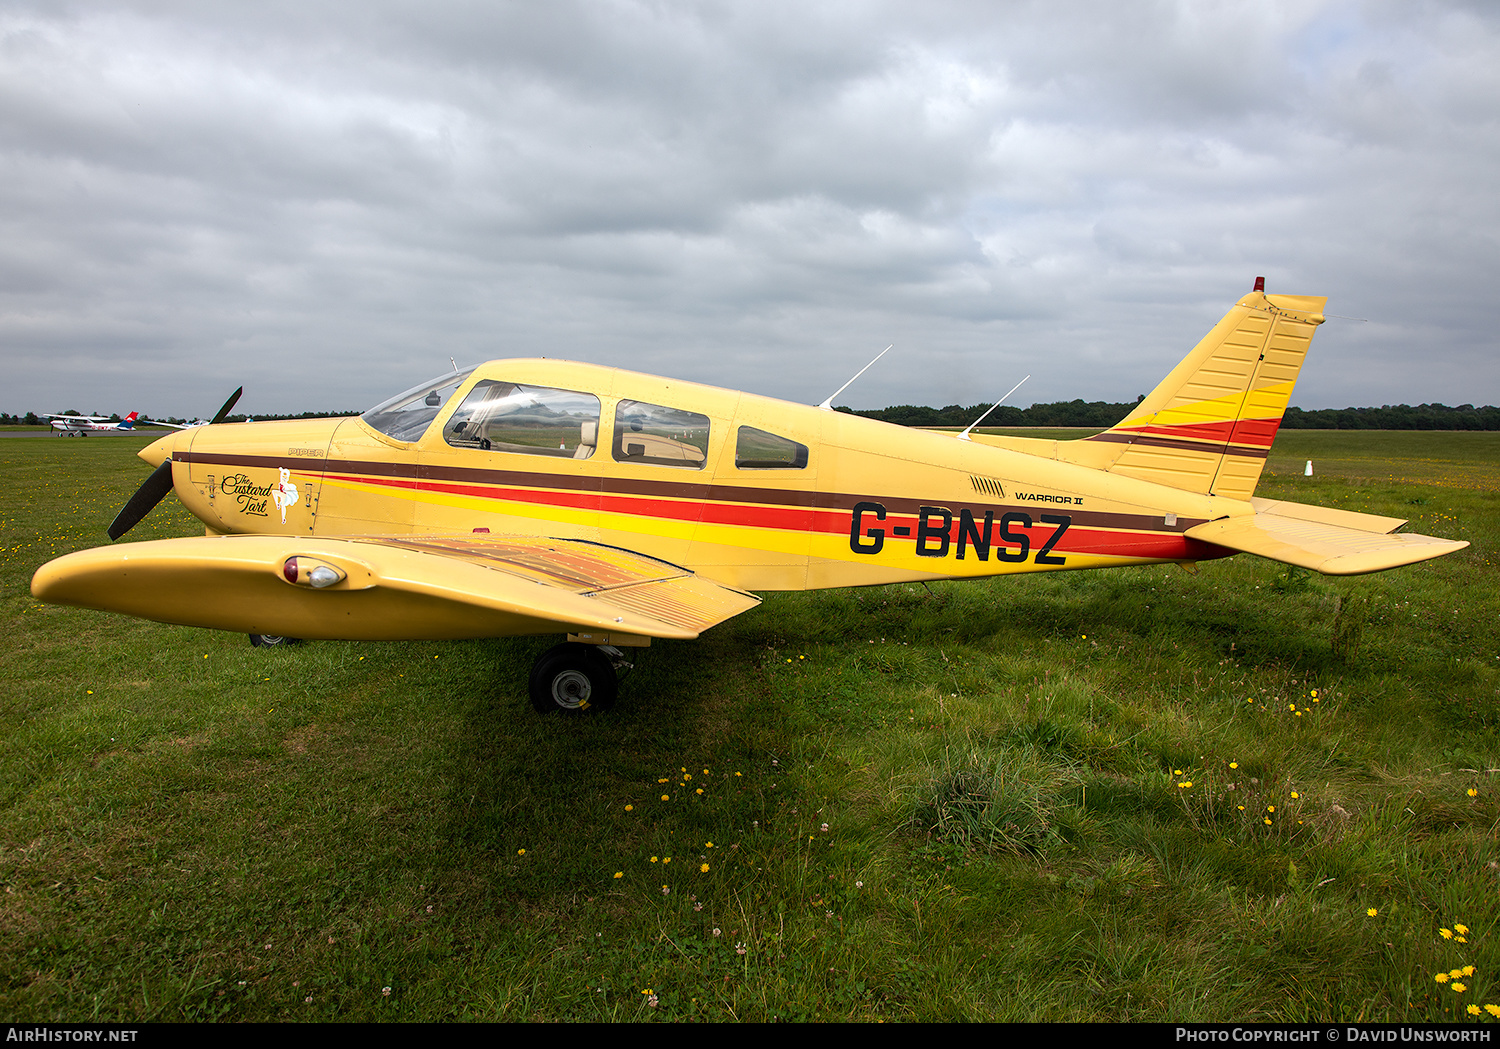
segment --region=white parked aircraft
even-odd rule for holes
[[[87,432],[96,431],[133,430],[139,413],[133,411],[122,420],[112,421],[105,417],[96,417],[62,414],[47,414],[46,417],[50,419],[52,428],[59,431],[60,435],[75,436],[84,436]]]

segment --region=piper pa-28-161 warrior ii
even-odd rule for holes
[[[42,566],[33,577],[33,594],[44,601],[116,611],[164,622],[247,632],[257,644],[285,639],[455,639],[568,632],[570,639],[541,656],[531,672],[530,695],[539,711],[601,709],[614,700],[621,650],[659,639],[687,639],[759,603],[752,591],[798,590],[1212,559],[1244,551],[1336,576],[1378,571],[1458,551],[1468,543],[1395,532],[1404,520],[1252,497],[1326,299],[1265,294],[1258,283],[1123,422],[1093,437],[1072,441],[918,431],[842,413],[604,367],[545,359],[501,360],[445,375],[348,419],[243,424],[209,425],[168,435],[139,453],[157,468],[109,529],[117,540],[171,490],[207,525],[207,535],[76,551]]]

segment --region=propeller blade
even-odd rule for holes
[[[173,489],[172,462],[170,458],[163,462],[147,479],[122,509],[108,529],[108,535],[113,540],[117,540],[132,528],[162,500]],[[225,412],[233,404],[235,397],[225,407]]]
[[[243,386],[236,389],[213,418],[210,425],[218,424],[227,416],[237,402],[243,392]]]

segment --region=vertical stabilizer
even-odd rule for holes
[[[1202,341],[1122,423],[1087,440],[1125,446],[1106,470],[1193,492],[1247,500],[1252,495],[1284,413],[1327,298],[1265,294],[1258,279],[1257,290],[1241,299]]]

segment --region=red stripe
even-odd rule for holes
[[[848,512],[655,499],[606,495],[599,493],[545,491],[425,482],[420,485],[410,479],[372,478],[336,475],[339,479],[396,488],[414,488],[480,498],[585,509],[662,519],[806,532],[814,534],[845,534],[849,528]],[[1099,528],[1073,524],[1052,551],[1055,556],[1068,553],[1173,559],[1203,559],[1218,556],[1217,549],[1174,532],[1154,532]],[[916,543],[919,516],[890,514],[883,521],[867,518],[869,526],[884,528],[886,543]],[[1055,530],[1042,522],[1025,531],[1035,552],[1049,540]],[[956,552],[960,519],[956,514],[949,532],[951,558]],[[1006,545],[1000,542],[998,520],[992,534],[991,556]],[[897,526],[909,529],[907,537],[892,534]],[[929,534],[929,545],[938,541],[940,533]],[[965,557],[975,556],[971,546]]]
[[[1117,432],[1136,432],[1146,434],[1194,438],[1219,444],[1232,442],[1269,448],[1281,423],[1281,417],[1260,419],[1242,419],[1219,422],[1170,426],[1156,425],[1117,428]]]

